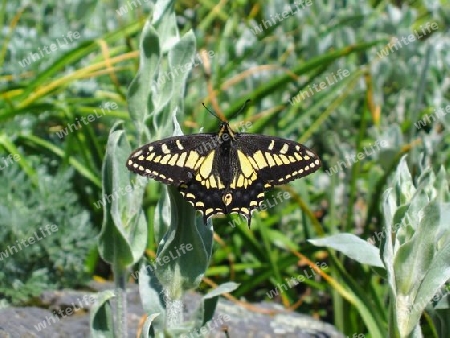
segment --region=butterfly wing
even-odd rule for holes
[[[197,134],[187,136],[173,137],[151,143],[143,146],[132,153],[127,161],[127,166],[129,170],[141,175],[151,177],[166,184],[176,185],[185,199],[203,214],[205,224],[209,217],[218,214],[238,213],[246,217],[250,226],[252,212],[260,206],[264,199],[264,191],[275,185],[283,184],[314,172],[322,165],[318,156],[306,147],[296,142],[280,138],[251,134],[237,134],[231,143],[221,143],[217,134]]]
[[[321,161],[317,155],[305,146],[296,142],[282,138],[251,134],[239,134],[236,143],[238,148],[243,153],[257,173],[260,180],[264,182],[265,187],[284,184],[288,182],[308,175],[318,170],[321,166]]]
[[[238,213],[246,217],[248,224],[250,224],[252,212],[258,208],[264,200],[264,191],[276,185],[281,185],[293,180],[310,174],[317,170],[321,165],[320,159],[313,152],[303,145],[296,142],[280,138],[251,134],[238,134],[234,143],[235,155],[237,166],[233,173],[233,178],[230,185],[231,190],[228,199],[227,211],[231,213]]]
[[[128,158],[126,165],[129,170],[140,175],[150,177],[163,183],[178,186],[183,183],[190,181],[195,175],[195,173],[202,163],[207,157],[210,148],[215,139],[215,134],[198,134],[194,135],[172,137],[150,143],[143,146],[135,150]]]
[[[127,168],[131,171],[144,176],[150,177],[163,183],[178,186],[180,192],[189,203],[204,216],[205,223],[214,214],[227,213],[223,207],[222,192],[225,187],[220,177],[216,162],[220,152],[218,151],[220,144],[217,134],[196,134],[192,135],[168,138],[145,145],[132,152],[127,161]]]

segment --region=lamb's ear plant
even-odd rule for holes
[[[202,298],[201,302],[190,321],[184,322],[182,297],[185,292],[198,286],[208,266],[212,252],[212,223],[210,219],[205,227],[201,217],[196,217],[195,211],[181,196],[176,187],[164,187],[154,218],[150,223],[159,244],[154,264],[142,260],[139,275],[139,289],[144,309],[148,316],[142,330],[142,337],[168,335],[177,336],[184,332],[198,331],[212,319],[220,293],[233,291],[238,285],[231,283],[226,283]],[[159,1],[155,4],[153,18],[146,22],[139,44],[140,56],[139,72],[129,86],[127,98],[132,125],[135,147],[161,138],[182,134],[177,118],[182,118],[184,109],[184,90],[196,49],[195,35],[190,31],[180,38],[173,10],[173,2]],[[125,281],[129,267],[140,259],[145,249],[147,238],[147,224],[142,208],[142,199],[144,190],[141,177],[136,177],[136,183],[131,189],[131,175],[125,167],[127,157],[132,153],[121,124],[117,124],[111,131],[103,167],[103,195],[107,196],[125,189],[125,194],[114,195],[111,205],[105,204],[104,222],[99,241],[99,249],[103,259],[112,264],[114,270],[118,301],[116,321],[118,325],[114,335],[111,322],[106,317],[112,312],[109,303],[112,293],[101,295],[102,304],[96,306],[91,315],[91,331],[94,337],[107,336],[124,336],[126,326],[124,321],[125,309]]]
[[[384,214],[384,229],[373,237],[381,240],[380,249],[352,234],[342,234],[310,241],[315,245],[325,246],[339,251],[360,263],[370,265],[387,278],[388,291],[388,337],[423,337],[420,324],[420,319],[425,310],[432,320],[428,322],[427,332],[432,332],[435,337],[445,337],[450,335],[449,326],[443,318],[448,318],[449,312],[448,293],[443,286],[450,277],[450,202],[449,182],[443,167],[436,174],[430,169],[424,170],[415,184],[412,178],[404,156],[398,166],[390,187],[384,193],[382,209]],[[342,290],[344,295],[349,290]]]
[[[111,264],[114,273],[115,291],[117,303],[115,320],[104,321],[105,314],[111,313],[110,305],[111,291],[107,290],[98,296],[98,303],[91,313],[91,328],[93,337],[112,336],[111,327],[107,324],[112,322],[116,323],[115,331],[118,337],[124,336],[127,331],[126,318],[126,283],[129,267],[138,261],[146,247],[147,226],[144,214],[141,208],[136,208],[142,197],[143,189],[141,184],[131,190],[131,183],[130,174],[122,168],[131,150],[121,123],[116,123],[109,135],[105,158],[103,163],[102,172],[103,203],[104,211],[102,229],[98,239],[99,252],[103,260]]]
[[[387,190],[384,195],[383,206],[385,225],[385,236],[381,250],[381,255],[387,271],[389,289],[390,309],[390,332],[391,336],[407,337],[405,336],[421,337],[420,318],[426,307],[450,277],[450,232],[448,227],[450,220],[450,199],[449,184],[443,166],[436,175],[430,170],[425,170],[414,184],[404,157],[397,170],[393,187]],[[450,332],[446,332],[443,336],[449,336]]]

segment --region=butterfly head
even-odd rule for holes
[[[235,139],[235,133],[230,127],[228,122],[224,121],[222,121],[220,127],[218,135],[219,139],[226,141],[230,139]]]

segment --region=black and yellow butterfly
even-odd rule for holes
[[[126,165],[129,170],[143,176],[147,176],[166,184],[177,186],[184,197],[194,208],[202,213],[205,223],[212,215],[236,213],[243,215],[250,226],[252,212],[260,206],[264,199],[264,191],[276,185],[280,185],[315,172],[322,165],[319,157],[302,144],[281,138],[247,133],[236,133],[231,130],[228,122],[222,122],[218,133],[208,133],[171,137],[144,145],[136,150],[129,156]]]

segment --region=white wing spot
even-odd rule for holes
[[[183,150],[184,150],[184,148],[180,141],[181,140],[176,140],[176,144],[178,148],[178,149]]]
[[[316,155],[310,151],[308,150],[306,150],[306,152],[309,156],[314,157],[316,157]]]
[[[162,144],[161,149],[164,154],[169,154],[170,152],[169,148],[168,148],[167,144]]]
[[[136,152],[135,153],[133,156],[134,157],[136,157],[140,155],[140,153],[141,155],[143,151],[141,150],[140,150]]]

